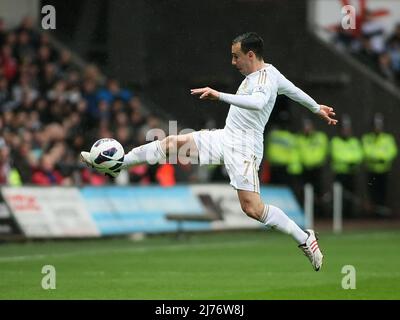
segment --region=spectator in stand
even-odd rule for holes
[[[312,185],[314,189],[315,198],[314,199],[316,211],[321,213],[322,209],[322,197],[324,193],[323,182],[323,170],[327,160],[329,148],[329,143],[327,135],[324,132],[316,130],[313,123],[310,119],[303,119],[303,131],[297,135],[297,143],[301,164],[303,168],[302,179],[302,190],[304,190],[304,185],[308,183]]]
[[[86,66],[83,72],[83,80],[90,80],[95,82],[96,86],[98,85],[102,85],[103,80],[102,79],[100,72],[97,66],[93,64],[89,64],[91,65]]]
[[[112,103],[117,99],[121,99],[123,102],[128,103],[132,96],[132,94],[129,90],[123,89],[121,88],[119,83],[116,79],[112,78],[107,81],[107,85],[106,88],[101,89],[98,94],[98,99],[100,100],[104,100],[111,104]]]
[[[96,120],[99,118],[100,114],[98,106],[97,85],[95,81],[90,79],[88,79],[84,81],[82,95],[85,100],[87,104],[87,113],[90,118],[90,127],[93,128],[96,124]]]
[[[24,184],[31,183],[31,179],[33,163],[34,163],[33,156],[31,153],[31,144],[28,142],[22,142],[19,148],[15,149],[14,153],[12,156],[13,160],[14,158],[14,163],[15,167],[18,171],[20,173],[21,181]]]
[[[360,42],[361,40],[361,47],[359,51],[355,53],[356,58],[366,65],[370,68],[374,70],[375,72],[379,72],[379,56],[373,51],[371,41],[368,37],[364,36],[362,36]]]
[[[400,23],[398,23],[395,27],[395,29],[392,35],[390,35],[388,40],[388,44],[393,44],[397,46],[400,46]]]
[[[21,75],[18,81],[12,88],[12,97],[13,103],[11,104],[15,107],[18,107],[22,102],[24,99],[28,99],[33,100],[37,98],[38,98],[39,94],[38,90],[32,86],[31,81],[31,79],[28,74],[21,74]]]
[[[1,17],[0,19],[0,47],[2,47],[6,39],[7,32],[6,31],[4,20]]]
[[[354,34],[353,30],[351,29],[344,29],[340,27],[339,27],[337,32],[333,38],[333,40],[337,49],[341,51],[347,51],[351,52],[358,51],[360,46],[360,43]]]
[[[151,182],[150,176],[147,164],[143,164],[133,167],[128,170],[129,176],[129,182],[132,183],[136,183],[144,185],[150,184]]]
[[[371,45],[371,49],[373,53],[379,56],[381,54],[385,51],[385,37],[384,33],[385,31],[383,26],[372,14],[370,10],[366,10],[366,14],[364,22],[362,23],[361,30],[362,36],[369,39]]]
[[[4,42],[3,47],[6,46],[8,46],[12,48],[12,49],[16,46],[17,40],[17,35],[16,33],[11,31],[6,36],[6,38]]]
[[[112,117],[112,121],[116,120],[118,114],[122,113],[126,113],[126,107],[125,103],[122,99],[118,98],[117,98],[113,100],[111,104]]]
[[[386,207],[386,203],[388,182],[388,177],[392,168],[393,162],[398,153],[396,141],[392,134],[384,132],[384,120],[382,114],[376,114],[374,118],[372,131],[363,135],[362,142],[365,155],[365,162],[367,170],[368,180],[368,188],[370,199],[368,206],[368,211],[372,214],[380,216],[388,216],[392,214],[391,210]]]
[[[95,172],[94,172],[86,167],[82,168],[80,173],[81,177],[81,183],[96,186],[106,185],[109,181],[109,179],[105,176]]]
[[[72,64],[72,55],[70,51],[68,50],[62,50],[60,54],[59,61],[59,70],[60,72],[63,76],[70,72],[74,70],[74,68]]]
[[[9,82],[13,81],[17,74],[18,66],[17,60],[12,54],[12,48],[10,45],[7,45],[3,46],[0,52],[0,66],[3,70],[4,75]]]
[[[10,100],[10,97],[8,87],[8,82],[6,78],[0,76],[0,110],[1,112],[6,110],[7,109],[7,105]]]
[[[139,145],[141,140],[140,136],[142,132],[142,127],[146,125],[146,119],[145,117],[140,110],[136,110],[138,111],[133,111],[130,115],[130,124],[132,135],[133,142],[135,145]]]
[[[128,103],[128,108],[129,112],[133,113],[134,112],[139,112],[143,113],[143,107],[141,99],[137,96],[132,96]]]
[[[267,135],[265,141],[265,147],[264,151],[266,159],[270,168],[271,176],[271,183],[281,185],[292,185],[298,192],[298,179],[297,179],[302,172],[302,168],[298,151],[296,135],[290,131],[290,120],[291,122],[290,114],[286,111],[282,111],[279,115],[279,122],[271,127],[271,129]]]
[[[399,22],[396,26],[394,33],[389,37],[387,44],[388,51],[387,52],[390,58],[391,67],[393,71],[395,80],[400,84],[400,24]]]
[[[39,37],[39,33],[35,30],[35,24],[32,16],[25,16],[22,20],[19,26],[15,29],[16,34],[21,34],[19,33],[25,32],[28,34],[32,44],[36,47],[38,45],[40,36]]]
[[[53,87],[58,80],[59,78],[57,74],[57,69],[55,64],[53,63],[46,63],[43,68],[42,70],[42,74],[40,78],[39,89],[42,95],[46,95],[49,90]]]
[[[32,177],[32,183],[43,186],[56,185],[62,185],[64,178],[59,171],[55,167],[54,160],[52,156],[48,154],[46,154],[41,157],[38,167],[34,169]]]
[[[22,62],[27,60],[31,60],[35,53],[34,47],[31,45],[30,36],[28,32],[27,31],[23,31],[19,33],[17,43],[15,50],[18,61]]]
[[[17,169],[13,167],[10,161],[10,150],[5,141],[3,138],[0,138],[0,185],[4,185],[4,184],[17,186],[22,184],[21,183],[21,178]]]
[[[37,52],[35,64],[37,65],[40,71],[41,75],[44,73],[44,69],[45,65],[51,62],[51,51],[49,46],[44,45],[40,47]]]
[[[158,166],[156,171],[155,176],[156,181],[152,182],[156,182],[160,185],[166,187],[170,187],[175,185],[176,184],[175,171],[175,166],[171,164],[167,163],[166,164],[162,164]]]
[[[115,132],[115,137],[121,144],[124,148],[124,150],[129,150],[133,148],[133,145],[131,137],[132,137],[131,131],[129,126],[127,125],[123,125],[119,127],[118,127]]]
[[[392,67],[391,57],[389,53],[385,52],[386,53],[382,53],[379,57],[379,68],[378,72],[384,77],[391,81],[395,81],[395,75],[394,71]]]
[[[331,141],[331,162],[332,170],[335,175],[335,181],[340,183],[343,187],[343,211],[345,216],[350,217],[354,217],[357,213],[357,209],[354,204],[356,188],[356,179],[361,167],[363,159],[363,152],[361,142],[357,137],[353,135],[350,116],[344,114],[341,123],[341,128],[340,135],[333,137]]]
[[[175,172],[174,170],[174,175],[177,183],[194,183],[198,181],[198,170],[199,166],[193,165],[190,163],[182,163],[178,156],[178,163],[174,166]],[[223,166],[218,166],[221,167]]]
[[[157,138],[161,138],[160,137],[159,135],[168,134],[168,129],[167,125],[163,122],[161,118],[153,114],[149,114],[146,118],[146,120],[147,120],[145,125],[141,127],[141,131],[140,136],[144,139],[146,139],[147,134],[148,135],[148,139],[150,139],[154,138],[154,134]]]

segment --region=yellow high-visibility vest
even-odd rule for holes
[[[396,142],[392,134],[386,133],[381,133],[377,134],[372,132],[367,134],[363,135],[362,139],[362,143],[365,156],[365,161],[367,169],[371,172],[378,173],[384,173],[390,171],[393,161],[396,157],[398,151]]]
[[[302,134],[297,135],[299,154],[301,163],[304,168],[311,169],[323,166],[327,159],[329,144],[327,135],[323,132],[319,132],[315,131],[308,135]]]
[[[266,141],[265,156],[266,158],[272,166],[277,165],[286,166],[288,173],[293,174],[298,174],[302,173],[302,168],[298,151],[296,135],[286,130],[273,130],[267,137]]]
[[[331,145],[332,169],[337,174],[346,174],[355,172],[358,167],[359,167],[363,160],[363,152],[361,144],[358,138],[352,137],[346,139],[338,136],[332,138]]]

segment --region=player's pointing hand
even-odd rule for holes
[[[191,89],[191,95],[200,95],[200,99],[218,100],[219,98],[219,92],[215,90],[208,87],[203,88]]]
[[[331,118],[332,117],[336,115],[333,108],[324,105],[320,105],[320,110],[318,113],[323,120],[327,121],[328,125],[336,125],[338,121],[338,120]]]

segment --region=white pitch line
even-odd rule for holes
[[[34,255],[16,256],[4,257],[0,257],[0,262],[8,262],[21,261],[30,260],[33,256],[34,258],[35,259],[40,259],[45,257],[47,255],[40,254],[36,254],[38,255]]]
[[[260,243],[265,243],[261,240],[250,241],[252,240],[246,240],[248,241],[243,241],[227,243],[204,243],[192,244],[194,243],[171,245],[153,246],[139,247],[123,248],[117,249],[113,248],[101,249],[84,251],[80,251],[59,253],[43,254],[39,254],[16,256],[0,257],[0,262],[10,262],[34,260],[38,260],[51,257],[63,257],[85,255],[93,255],[105,253],[135,252],[148,252],[154,250],[180,250],[190,248],[196,249],[200,249],[204,248],[209,249],[223,247],[232,247],[243,246],[251,244]],[[266,245],[269,242],[265,241]]]

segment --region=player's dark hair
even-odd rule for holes
[[[253,32],[249,32],[238,36],[232,41],[232,45],[238,43],[240,43],[242,52],[247,53],[250,51],[253,51],[258,59],[262,59],[263,57],[263,44],[264,44],[263,40],[257,33]]]

